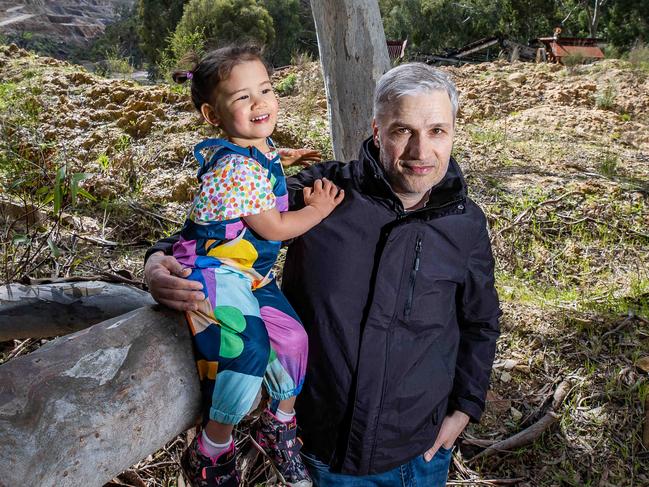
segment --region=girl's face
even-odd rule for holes
[[[263,151],[267,151],[266,138],[272,134],[276,124],[278,108],[278,103],[265,67],[258,59],[237,64],[231,71],[228,77],[220,82],[217,87],[214,108],[205,103],[201,108],[201,112],[208,122],[221,127],[233,143],[245,147],[254,146]]]

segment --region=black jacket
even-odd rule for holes
[[[305,383],[296,408],[305,449],[330,464],[333,470],[357,476],[383,472],[409,461],[433,445],[444,415],[458,408],[477,422],[482,413],[498,335],[499,304],[494,287],[494,264],[483,212],[466,195],[466,187],[457,163],[451,159],[446,177],[433,189],[426,207],[407,213],[385,179],[374,144],[369,138],[362,146],[359,160],[348,163],[332,162],[315,165],[288,180],[292,210],[303,206],[301,187],[312,185],[314,179],[326,177],[345,190],[345,199],[327,219],[291,243],[284,268],[282,289],[304,324],[309,336],[309,359]],[[167,250],[163,242],[150,250]]]

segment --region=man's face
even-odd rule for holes
[[[402,96],[395,101],[391,109],[386,107],[378,120],[372,122],[374,142],[380,149],[380,160],[390,183],[395,193],[409,197],[423,196],[428,190],[442,179],[447,171],[453,143],[454,123],[451,102],[446,92],[437,90],[418,94]]]

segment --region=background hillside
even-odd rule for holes
[[[447,69],[459,87],[461,102],[454,153],[464,170],[472,196],[488,216],[497,265],[497,283],[505,312],[486,416],[481,426],[470,426],[454,459],[450,485],[613,486],[649,485],[649,453],[641,444],[645,402],[649,394],[646,359],[649,343],[649,69],[643,61],[608,60],[568,69],[558,65],[498,62]],[[208,132],[195,113],[184,90],[98,77],[72,64],[26,52],[12,45],[0,48],[0,273],[3,281],[90,275],[119,275],[138,283],[141,277],[144,252],[149,243],[178,229],[195,185],[196,166],[189,149]],[[318,148],[330,158],[325,96],[319,66],[303,57],[301,62],[275,73],[274,82],[280,97],[281,115],[275,138],[282,146]],[[555,407],[559,420],[535,442],[506,453],[469,462],[482,448],[522,430],[544,416],[561,383],[566,397]],[[130,485],[177,485],[177,458],[184,442],[182,435],[151,459],[132,468]],[[34,350],[40,340],[3,344],[2,359]]]

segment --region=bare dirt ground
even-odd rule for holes
[[[594,486],[649,486],[649,452],[641,443],[649,385],[644,357],[649,356],[649,74],[621,60],[607,60],[570,69],[550,64],[492,63],[448,69],[462,94],[454,155],[465,171],[471,194],[487,213],[497,262],[497,277],[504,315],[489,399],[482,424],[469,426],[455,454],[449,485]],[[127,272],[137,281],[141,277],[143,253],[149,243],[178,229],[192,192],[196,168],[189,149],[207,133],[182,90],[99,78],[64,62],[38,57],[12,47],[1,47],[0,56],[0,127],[4,135],[0,147],[0,231],[2,280]],[[276,73],[282,111],[275,137],[280,145],[315,147],[330,157],[324,94],[319,68],[316,63],[306,63]],[[186,439],[181,436],[155,455],[137,465],[117,485],[179,486],[178,456]],[[547,425],[535,440],[517,446],[498,444],[534,425]],[[34,349],[40,341],[3,343],[3,360]],[[73,181],[73,173],[88,174],[79,186]],[[67,170],[57,184],[56,173],[64,162]],[[25,208],[31,209],[30,219],[18,217]],[[57,186],[62,209],[55,212]],[[72,192],[78,186],[89,193],[77,193],[73,203]]]

